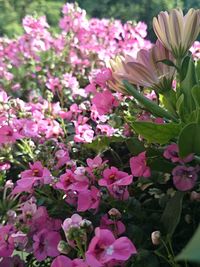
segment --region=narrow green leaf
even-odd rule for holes
[[[182,209],[182,203],[184,195],[184,193],[182,192],[177,191],[174,196],[170,199],[166,206],[161,218],[161,223],[163,224],[165,232],[170,236],[172,236],[180,220]]]
[[[187,73],[188,67],[190,60],[190,56],[186,56],[183,61],[181,66],[181,70],[180,75],[181,81],[184,80],[185,77]]]
[[[184,158],[185,157],[191,153],[193,153],[197,155],[198,157],[200,154],[200,124],[194,122],[187,125],[183,128],[181,132],[178,140],[179,152],[180,157]]]
[[[143,95],[130,84],[126,81],[124,81],[124,84],[126,89],[129,93],[130,94],[135,97],[135,99],[149,111],[154,115],[156,115],[156,116],[168,119],[175,121],[177,121],[177,118],[172,115],[166,111],[166,110],[162,108],[154,102],[150,100]]]
[[[187,73],[184,79],[180,84],[181,92],[184,94],[185,98],[184,97],[185,110],[188,112],[192,112],[195,108],[195,103],[192,96],[191,90],[197,83],[196,73],[195,70],[195,66],[194,62],[192,58],[191,57],[188,65],[187,72]]]
[[[181,130],[181,124],[171,123],[162,124],[158,124],[150,122],[131,122],[130,125],[135,131],[135,132],[139,134],[144,138],[150,143],[155,143],[164,144],[168,143],[171,139],[178,137],[179,134]]]
[[[187,245],[177,257],[176,259],[179,260],[184,260],[196,262],[200,263],[200,255],[199,251],[200,247],[200,226],[199,226],[196,232],[192,238]]]
[[[199,108],[200,106],[200,85],[196,85],[192,88],[191,93],[192,91],[192,95],[196,105],[196,108]]]
[[[159,63],[160,62],[168,66],[175,67],[177,70],[177,67],[174,63],[174,62],[168,59],[162,59],[164,60],[160,60],[155,63]]]

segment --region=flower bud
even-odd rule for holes
[[[114,208],[110,209],[108,212],[109,216],[113,218],[118,220],[119,219],[121,218],[121,214],[118,209]]]
[[[59,243],[57,248],[60,253],[65,254],[67,255],[70,251],[70,246],[63,240],[62,239]]]
[[[153,245],[159,245],[160,243],[160,239],[161,235],[160,231],[154,231],[153,233],[152,231],[151,238]]]

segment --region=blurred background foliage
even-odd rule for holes
[[[199,0],[76,0],[81,8],[85,9],[89,17],[112,18],[120,19],[124,21],[130,20],[139,21],[145,21],[148,25],[148,38],[154,41],[154,35],[152,31],[152,20],[153,16],[157,15],[160,10],[168,10],[174,7],[180,7],[186,10],[191,7],[198,8],[199,6]],[[0,0],[0,35],[6,35],[9,37],[13,37],[22,33],[21,21],[26,14],[31,14],[46,15],[48,22],[52,27],[53,31],[58,32],[58,22],[61,16],[61,8],[66,2],[65,0]],[[68,2],[76,2],[73,0],[69,0]]]

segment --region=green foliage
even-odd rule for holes
[[[200,255],[199,251],[200,243],[200,227],[199,227],[196,232],[192,238],[189,242],[188,244],[183,250],[177,257],[177,260],[184,260],[196,262],[200,263]]]
[[[182,205],[184,194],[185,193],[177,191],[174,196],[170,199],[166,206],[162,216],[161,219],[161,223],[162,223],[164,227],[165,233],[171,236],[174,232],[180,220],[182,209]]]
[[[150,143],[154,143],[165,144],[167,143],[178,135],[181,129],[181,125],[179,124],[172,123],[160,124],[149,122],[133,122],[132,121],[131,126],[135,131],[135,132],[139,134],[144,138]]]
[[[191,123],[187,125],[186,125],[181,132],[178,141],[179,149],[179,153],[182,158],[183,158],[190,154],[190,153],[194,153],[199,156],[200,154],[200,138],[199,140],[200,132],[200,124],[195,123]]]

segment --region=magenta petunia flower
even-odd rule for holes
[[[130,159],[130,163],[131,171],[133,175],[133,176],[138,177],[143,177],[147,178],[151,176],[151,172],[149,167],[147,166],[146,161],[146,152],[143,152],[138,155],[139,156],[135,156],[131,158]]]
[[[116,239],[115,238],[112,232],[106,229],[95,228],[95,237],[93,237],[89,245],[89,247],[86,253],[86,261],[90,267],[100,267],[105,266],[109,263],[115,261],[116,263],[119,262],[123,262],[129,259],[129,257],[133,254],[137,253],[135,246],[132,243],[127,237],[123,237]]]

